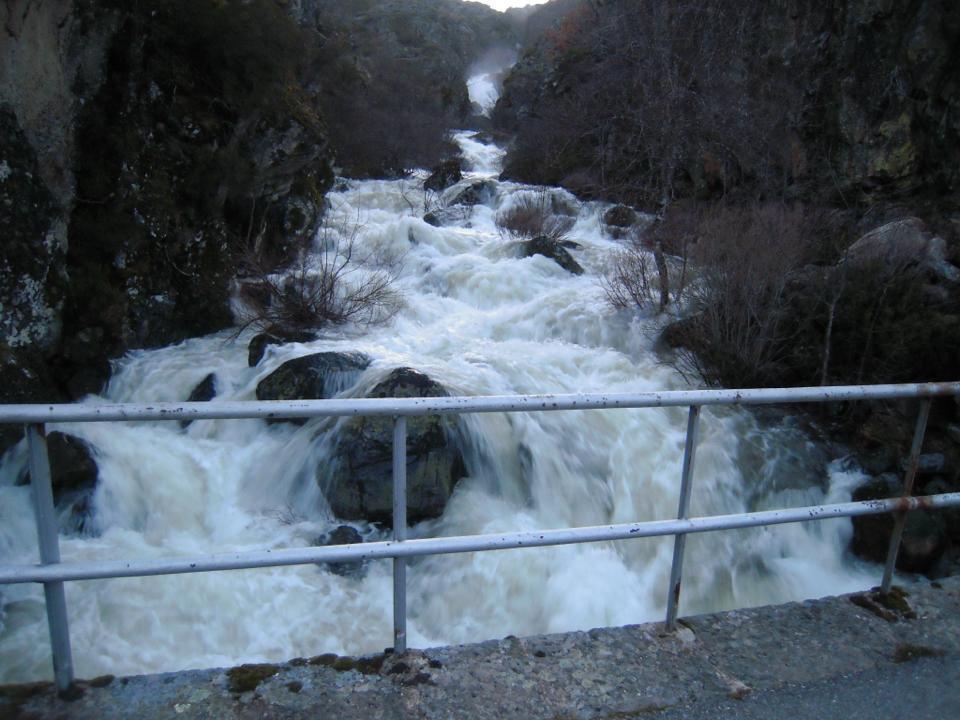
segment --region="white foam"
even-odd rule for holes
[[[601,232],[598,204],[582,204],[571,236],[582,248],[570,251],[588,272],[574,277],[546,257],[521,258],[514,244],[496,233],[495,214],[531,188],[502,182],[490,205],[475,207],[455,227],[433,228],[420,220],[426,198],[413,181],[352,181],[346,191],[331,194],[331,216],[346,224],[360,218],[357,257],[389,252],[401,256],[398,285],[406,306],[386,327],[336,329],[317,341],[269,348],[259,367],[247,368],[246,341],[224,333],[157,350],[136,352],[119,362],[106,396],[91,402],[182,400],[210,371],[217,374],[218,400],[252,399],[258,382],[289,358],[325,349],[367,352],[375,361],[350,392],[361,393],[393,366],[420,368],[458,394],[633,391],[687,387],[683,378],[653,355],[650,334],[662,320],[653,316],[631,319],[607,309],[596,278],[616,244]],[[322,423],[268,425],[259,421],[200,421],[183,430],[173,423],[88,425],[69,427],[97,448],[101,475],[94,506],[99,537],[62,537],[63,560],[144,558],[308,545],[330,525],[330,513],[313,477],[325,447],[314,438]],[[381,562],[360,579],[344,578],[313,566],[67,584],[75,665],[79,676],[140,673],[283,659],[326,652],[372,652],[391,644],[390,564]],[[415,535],[491,532],[670,518],[676,513],[686,415],[683,409],[466,416],[470,477],[461,482],[442,518],[413,529]],[[418,646],[654,620],[665,610],[671,538],[428,558],[411,563],[409,599],[410,643]],[[841,519],[816,527],[794,526],[689,537],[682,610],[687,612],[796,599],[869,586],[876,578],[844,555],[851,523]],[[693,514],[710,514],[845,499],[855,478],[820,458],[800,434],[761,428],[744,412],[706,410],[694,479]],[[3,590],[5,605],[0,632],[0,683],[51,675],[41,588],[12,586]],[[0,562],[36,562],[37,553],[27,488],[12,486],[22,458],[0,468]],[[460,133],[457,138],[477,173],[494,174],[503,151]],[[782,474],[795,479],[789,488],[773,481]]]

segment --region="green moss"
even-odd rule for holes
[[[105,674],[91,679],[88,683],[91,687],[100,688],[109,686],[114,680],[115,676],[111,674]]]
[[[246,664],[227,670],[228,687],[231,692],[237,694],[255,690],[264,680],[277,674],[280,668],[276,665],[270,664]]]
[[[356,669],[363,674],[375,674],[379,673],[383,665],[385,658],[384,654],[368,656],[358,658],[356,662],[357,666]]]
[[[337,654],[328,653],[312,657],[308,660],[308,664],[312,666],[324,666],[331,667],[337,659]]]
[[[894,585],[888,593],[882,594],[877,587],[867,593],[860,593],[850,596],[850,601],[854,604],[867,610],[889,622],[896,622],[901,619],[916,619],[916,614],[910,606],[906,599],[909,595],[903,588]]]
[[[916,165],[917,150],[911,139],[911,129],[912,119],[909,113],[905,112],[896,119],[882,123],[877,130],[884,141],[884,147],[878,149],[870,161],[870,171],[872,175],[891,177],[901,177],[910,173]]]
[[[345,672],[358,669],[356,660],[350,657],[339,657],[332,663],[331,667],[338,672]]]
[[[892,586],[890,591],[885,594],[879,592],[873,593],[877,602],[887,609],[909,618],[914,618],[917,616],[906,599],[909,595],[903,588],[896,586]]]
[[[311,658],[307,661],[310,665],[329,667],[338,672],[356,671],[366,675],[379,673],[386,657],[382,654],[356,658],[347,656],[338,656],[334,654],[324,654]]]
[[[945,653],[942,649],[907,643],[900,643],[895,650],[892,659],[894,663],[901,663],[913,661],[925,657],[942,657]]]

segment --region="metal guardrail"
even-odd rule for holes
[[[674,553],[667,599],[666,628],[675,628],[680,595],[686,534],[893,512],[896,518],[880,589],[889,592],[907,511],[960,506],[960,492],[913,498],[913,485],[933,397],[960,396],[960,382],[944,383],[776,389],[673,391],[648,393],[376,399],[170,403],[151,404],[0,405],[0,423],[25,423],[40,552],[40,565],[0,565],[0,584],[38,582],[44,585],[56,685],[63,692],[73,683],[73,668],[64,589],[64,581],[158,575],[372,559],[393,558],[394,650],[406,651],[406,558],[428,555],[485,551],[674,535]],[[262,418],[269,419],[348,416],[353,415],[394,416],[393,449],[393,540],[362,544],[231,553],[141,561],[109,561],[61,563],[44,423]],[[415,415],[666,407],[689,406],[677,519],[590,527],[408,540],[406,513],[406,417]],[[707,405],[752,405],[910,398],[922,399],[905,476],[903,497],[898,498],[696,518],[688,516],[701,407]]]

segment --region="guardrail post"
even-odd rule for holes
[[[29,454],[29,469],[34,503],[41,564],[46,565],[60,563],[57,519],[54,506],[45,428],[43,424],[34,424],[26,426]],[[73,683],[73,665],[64,588],[64,582],[44,582],[45,600],[51,644],[54,675],[57,688],[61,692],[67,691]]]
[[[689,515],[690,493],[695,455],[699,432],[699,426],[700,406],[692,405],[689,410],[683,462],[682,477],[678,514],[678,520],[686,519]],[[682,570],[685,547],[686,533],[676,533],[675,538],[665,625],[668,631],[674,630],[678,610],[681,586]]]
[[[926,398],[921,403],[904,481],[903,497],[910,497],[913,493],[913,487],[918,468],[919,459],[932,402],[931,398]],[[881,594],[889,593],[904,528],[907,511],[894,512],[894,526],[890,541],[881,587]]]
[[[393,449],[393,537],[396,542],[403,542],[407,536],[406,469],[406,455],[407,427],[406,416],[396,416],[394,420]],[[393,559],[393,584],[394,652],[399,654],[406,652],[406,559],[397,557]]]

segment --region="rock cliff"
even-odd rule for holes
[[[744,3],[735,8],[716,2],[695,4],[583,0],[524,54],[508,80],[494,119],[518,138],[507,160],[508,175],[528,182],[563,183],[575,191],[650,205],[679,196],[713,197],[743,186],[762,194],[850,205],[923,196],[935,202],[956,205],[960,144],[960,5],[934,0],[906,3],[881,0],[823,3],[801,0]]]
[[[134,4],[113,0],[12,0],[0,7],[0,217],[5,252],[0,265],[0,402],[67,401],[99,390],[109,375],[109,360],[133,348],[159,346],[231,325],[230,289],[251,251],[273,263],[283,263],[299,239],[309,237],[321,216],[334,165],[352,175],[396,172],[438,158],[445,133],[471,113],[464,83],[468,64],[488,45],[515,41],[507,19],[482,5],[456,2],[342,2],[331,0],[144,0]],[[0,429],[0,450],[19,435],[19,429]]]

